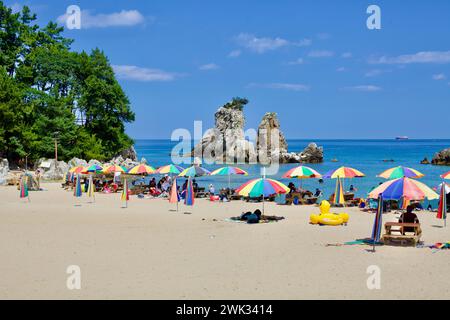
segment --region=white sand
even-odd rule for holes
[[[422,248],[379,247],[376,253],[368,252],[366,246],[325,247],[326,243],[340,243],[370,236],[374,216],[354,209],[340,209],[351,214],[348,227],[321,227],[308,224],[310,213],[318,213],[318,208],[307,206],[278,206],[272,202],[266,205],[266,213],[286,216],[286,220],[277,223],[252,225],[223,221],[227,217],[239,215],[243,210],[253,210],[262,206],[243,202],[211,203],[206,200],[198,200],[193,208],[188,209],[192,214],[184,214],[186,207],[180,204],[180,212],[173,212],[174,205],[165,200],[131,198],[128,209],[121,209],[120,195],[96,195],[96,203],[90,204],[85,196],[81,198],[82,206],[76,207],[72,194],[61,189],[58,184],[45,184],[46,192],[31,192],[31,203],[20,201],[16,188],[0,187],[0,298],[51,299],[71,298],[104,299],[299,299],[364,299],[368,298],[413,299],[450,298],[450,279],[447,273],[450,262],[450,251],[438,251]],[[450,226],[444,229],[433,226],[441,224],[432,213],[418,213],[423,226],[423,239],[427,244],[450,240]],[[66,267],[77,264],[81,269],[81,290],[68,290],[66,286]],[[378,265],[381,271],[381,290],[369,290],[365,282],[369,276],[366,272],[369,265]],[[383,220],[395,221],[395,215],[389,214]]]

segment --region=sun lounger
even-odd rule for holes
[[[416,246],[420,241],[421,236],[422,232],[420,227],[420,223],[407,223],[387,222],[385,225],[385,233],[382,238],[383,243],[387,245],[402,245],[400,246],[411,245]],[[414,230],[412,231],[405,231],[406,228]]]

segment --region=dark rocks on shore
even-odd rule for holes
[[[450,166],[450,148],[447,148],[435,154],[431,162],[434,165],[443,165]]]
[[[421,164],[425,164],[426,165],[431,164],[431,163],[426,156],[420,163]]]

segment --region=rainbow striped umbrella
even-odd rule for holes
[[[323,178],[329,178],[333,179],[340,178],[350,178],[365,177],[365,174],[353,168],[347,167],[341,167],[337,169],[330,171],[323,176]]]
[[[180,166],[172,164],[164,166],[163,166],[157,169],[156,172],[156,173],[161,174],[175,174],[177,175],[184,171],[184,168]]]
[[[441,188],[439,205],[438,209],[437,218],[443,220],[446,227],[447,209],[447,194],[445,186],[443,185]]]
[[[106,167],[104,167],[102,172],[106,174],[110,174],[118,172],[122,173],[126,173],[127,171],[127,169],[125,167],[117,165],[111,165]]]
[[[129,174],[136,175],[143,174],[141,175],[149,174],[153,174],[157,171],[152,167],[144,164],[140,164],[132,168],[126,172]]]
[[[210,171],[202,167],[195,165],[186,169],[179,174],[179,177],[198,177],[208,175],[210,174]]]
[[[392,168],[391,168],[385,171],[377,176],[382,178],[389,179],[394,179],[406,177],[409,178],[420,178],[424,177],[424,174],[412,168],[411,168],[400,166]]]
[[[434,191],[430,188],[424,184],[416,180],[409,178],[398,178],[400,179],[391,180],[384,183],[379,186],[369,193],[369,198],[373,199],[377,199],[380,194],[382,194],[385,200],[399,200],[403,198],[404,200],[411,201],[412,200],[421,201],[427,198],[430,200],[438,199],[439,195]]]
[[[77,167],[72,167],[69,171],[70,173],[74,173],[77,174],[81,173],[85,171],[85,167],[83,166],[75,166]]]
[[[283,178],[294,178],[303,179],[316,178],[320,178],[323,176],[315,170],[309,167],[305,166],[298,166],[286,172],[283,176]]]
[[[211,172],[211,175],[215,175],[228,176],[228,189],[231,190],[231,175],[242,175],[247,176],[248,174],[247,172],[237,167],[232,167],[226,166],[228,167],[224,167],[214,170],[215,171]]]
[[[259,179],[254,179],[247,182],[241,186],[236,190],[236,193],[243,196],[256,197],[263,196],[263,214],[264,212],[264,198],[276,194],[282,194],[287,193],[291,190],[287,186],[280,182],[272,179],[262,178],[257,178]]]
[[[281,194],[289,192],[290,189],[287,186],[280,182],[272,179],[262,178],[258,178],[260,179],[255,179],[251,180],[239,187],[236,191],[237,194],[244,196],[257,197],[261,196],[266,197],[276,194]]]
[[[441,178],[446,179],[450,179],[450,171],[446,173],[442,175],[441,174]]]
[[[89,166],[84,169],[85,170],[80,173],[99,173],[103,171],[103,167],[99,165],[95,164],[90,166]]]

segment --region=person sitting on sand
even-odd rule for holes
[[[194,178],[192,182],[193,188],[195,191],[198,190],[199,187],[198,184]]]
[[[314,197],[318,197],[317,198],[321,197],[323,193],[322,192],[319,188],[316,188],[316,190],[314,194]]]
[[[293,193],[297,191],[295,184],[292,182],[291,181],[288,185],[289,190],[290,189],[289,193]]]
[[[152,178],[149,183],[149,188],[156,188],[156,182],[155,178]]]
[[[354,187],[354,185],[350,185],[349,192],[353,193],[357,191],[357,188]]]
[[[416,214],[414,212],[413,214],[414,206],[410,205],[407,207],[407,211],[401,215],[399,219],[399,223],[420,223],[418,218]],[[405,233],[406,232],[413,232],[415,231],[413,227],[404,227],[403,226],[402,231],[403,236]]]
[[[219,195],[219,197],[220,201],[227,202],[229,201],[228,196],[228,191],[225,189],[221,189]]]
[[[210,184],[209,187],[209,194],[210,196],[214,196],[215,194],[215,189],[213,184]]]

